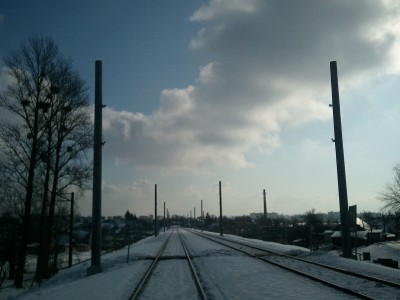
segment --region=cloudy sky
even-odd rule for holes
[[[236,0],[61,1],[36,1],[2,1],[0,5],[0,88],[4,87],[7,78],[2,58],[33,34],[50,35],[64,54],[72,58],[74,65],[91,89],[91,101],[94,102],[94,61],[103,60],[103,101],[107,106],[103,113],[103,134],[106,144],[103,149],[103,215],[122,215],[127,209],[139,215],[153,214],[154,184],[158,185],[159,212],[164,201],[170,213],[186,215],[195,208],[200,212],[200,200],[204,200],[204,211],[219,214],[218,182],[222,181],[224,215],[239,215],[263,211],[262,192],[266,188],[268,211],[286,214],[303,213],[314,208],[319,212],[339,211],[332,113],[329,62],[337,60],[349,205],[358,205],[358,211],[379,211],[383,204],[376,197],[392,177],[392,167],[400,161],[400,3],[396,0],[343,1],[302,0],[298,1]],[[91,214],[91,193],[78,200],[82,215]]]

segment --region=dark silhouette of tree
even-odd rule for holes
[[[28,43],[21,45],[20,49],[11,53],[5,62],[13,81],[0,96],[0,107],[8,111],[12,118],[0,124],[0,140],[3,145],[3,154],[6,161],[7,176],[22,188],[23,194],[21,238],[19,245],[17,267],[14,283],[17,288],[22,287],[23,276],[32,211],[36,209],[40,212],[40,248],[37,267],[37,277],[48,276],[48,257],[53,225],[55,205],[58,198],[72,185],[83,188],[91,174],[86,152],[92,146],[91,125],[88,109],[88,99],[85,84],[73,70],[71,61],[62,56],[57,46],[51,38],[35,36],[29,39]]]
[[[315,242],[317,247],[318,247],[318,234],[321,230],[322,222],[323,224],[322,218],[320,215],[315,212],[315,209],[311,209],[313,210],[307,211],[304,215],[304,220],[309,231],[309,235],[306,239],[310,245],[311,248],[313,243],[314,242]],[[313,238],[313,234],[317,234],[317,238]]]
[[[133,221],[134,219],[134,215],[127,210],[125,214],[125,221]]]
[[[316,227],[322,223],[322,219],[315,211],[315,209],[311,209],[313,210],[307,211],[304,215],[304,219],[307,225]]]
[[[92,128],[87,108],[88,104],[86,90],[84,83],[75,72],[71,71],[71,62],[63,60],[59,64],[59,72],[54,76],[53,80],[56,91],[50,94],[50,98],[45,148],[41,154],[41,159],[44,171],[44,188],[42,208],[46,207],[47,201],[46,197],[50,196],[48,218],[48,224],[44,226],[47,230],[43,239],[44,248],[42,252],[44,256],[43,265],[41,268],[41,277],[49,277],[48,263],[50,250],[50,246],[56,202],[58,196],[62,196],[69,186],[73,185],[82,189],[91,177],[91,167],[87,162],[86,152],[92,147]],[[44,213],[42,220],[46,220]],[[57,271],[54,267],[52,271]],[[42,213],[46,211],[42,209]]]
[[[380,193],[381,194],[377,197],[384,203],[383,209],[395,213],[399,213],[400,211],[400,164],[398,164],[393,168],[394,174],[394,176],[393,181],[386,183],[384,192]]]
[[[17,240],[19,236],[19,225],[18,218],[9,213],[3,213],[0,217],[0,262],[4,263],[7,262],[9,270],[8,271],[8,279],[13,279],[14,275],[17,256],[16,257],[17,245],[18,247]]]
[[[205,227],[208,228],[210,227],[213,221],[208,212],[207,212],[205,217],[204,219]]]

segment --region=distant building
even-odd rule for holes
[[[359,218],[357,218],[357,231],[349,233],[351,234],[352,245],[362,246],[363,245],[369,245],[378,242],[390,240],[396,240],[396,236],[393,234],[385,233],[383,229],[374,229],[367,223]],[[337,247],[341,247],[342,245],[341,229],[340,224],[332,234],[330,238],[333,245]]]

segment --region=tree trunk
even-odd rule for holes
[[[43,274],[44,278],[48,278],[51,274],[49,268],[50,247],[52,236],[52,231],[54,220],[55,205],[57,196],[57,189],[59,178],[59,170],[60,158],[61,146],[62,142],[60,140],[57,144],[56,155],[56,159],[54,167],[54,171],[53,182],[52,186],[50,203],[49,210],[48,223],[47,230],[45,230],[46,238],[46,242],[45,246],[47,247],[44,252],[43,260]]]
[[[41,214],[39,231],[40,229],[39,251],[38,253],[36,269],[35,280],[40,283],[42,278],[47,278],[47,274],[42,271],[48,270],[44,265],[48,263],[44,258],[46,257],[45,253],[49,250],[49,245],[50,241],[47,240],[46,229],[48,225],[47,215],[47,211],[49,194],[49,187],[51,167],[51,147],[52,133],[51,126],[49,126],[48,131],[48,147],[46,155],[46,171],[45,178],[43,186],[43,196]]]
[[[14,282],[16,288],[23,288],[23,273],[24,275],[27,246],[31,222],[31,211],[33,192],[33,185],[35,172],[37,152],[38,136],[38,107],[35,110],[31,152],[30,160],[25,201],[24,213],[22,225],[22,229],[20,245],[18,253],[17,266]]]

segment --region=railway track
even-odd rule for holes
[[[297,257],[268,250],[263,248],[218,236],[198,232],[193,230],[188,230],[197,235],[243,253],[247,255],[305,277],[343,292],[361,299],[400,299],[400,283],[362,274],[356,272],[334,267]],[[392,296],[387,296],[383,297],[382,294]]]
[[[145,293],[151,279],[160,261],[167,259],[185,259],[190,270],[190,276],[185,276],[192,278],[197,291],[193,293],[195,294],[197,293],[197,298],[200,299],[206,300],[207,296],[203,288],[193,264],[191,260],[190,254],[180,234],[178,228],[171,231],[168,237],[162,245],[151,264],[129,298],[131,300],[138,299]],[[178,234],[178,239],[183,251],[184,255],[180,256],[163,256],[167,247],[171,240],[174,234]],[[164,295],[166,299],[170,297],[168,295]]]

